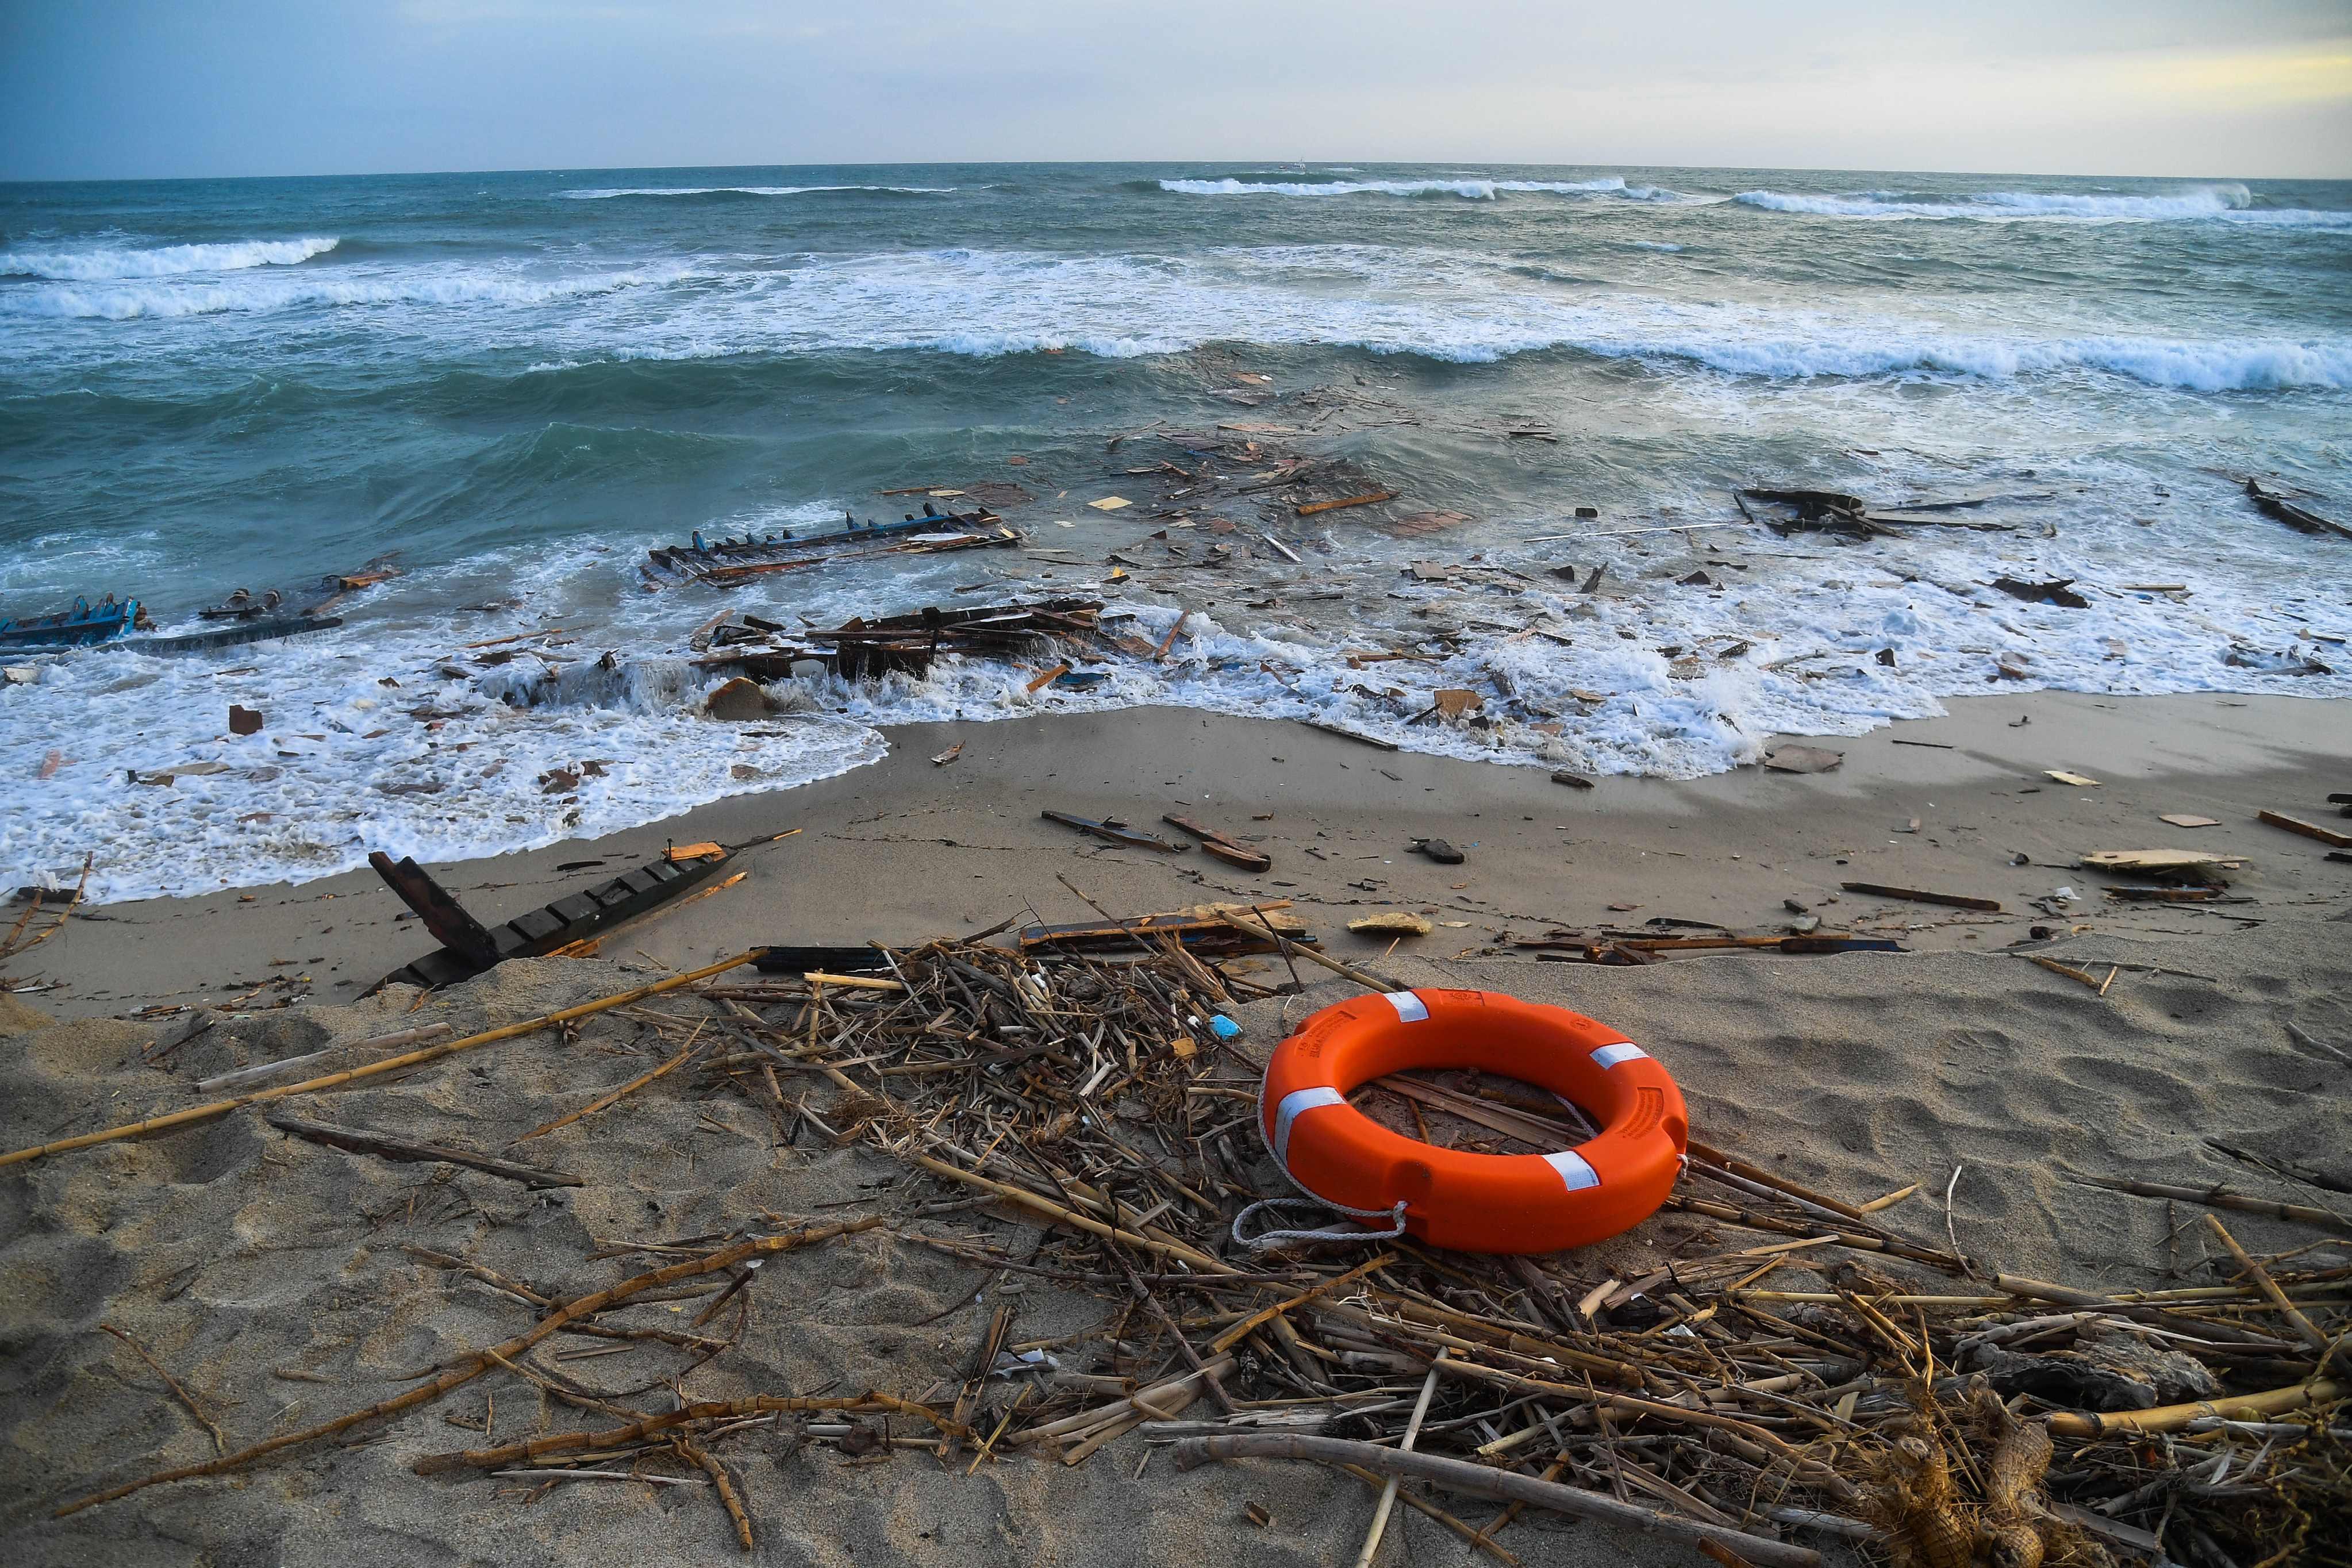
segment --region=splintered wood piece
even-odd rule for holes
[[[2219,886],[2227,885],[2221,872],[2244,864],[2244,857],[2216,853],[2170,849],[2100,850],[2081,855],[2076,863],[2081,869]]]
[[[943,766],[952,763],[959,758],[963,747],[963,742],[958,742],[942,752],[932,756],[930,760],[935,766]]]
[[[1800,773],[1816,773],[1835,769],[1842,764],[1844,754],[1820,748],[1799,745],[1783,745],[1767,754],[1762,761],[1763,766],[1771,770]]]
[[[2084,774],[2069,770],[2045,770],[2045,776],[2062,784],[2076,787],[2099,787],[2102,782]]]
[[[2199,828],[2221,826],[2220,819],[2198,815],[2182,813],[2179,814],[2159,814],[2159,819],[2170,825],[2185,828]]]
[[[1243,869],[1263,871],[1270,868],[1271,857],[1230,839],[1220,831],[1184,816],[1171,813],[1163,815],[1162,821],[1191,834],[1200,840],[1203,852]]]
[[[703,842],[686,846],[673,846],[666,853],[666,858],[673,863],[715,857],[724,857],[726,850],[716,842]]]
[[[1390,910],[1349,921],[1347,927],[1351,932],[1377,935],[1425,936],[1434,929],[1427,918],[1404,910]]]

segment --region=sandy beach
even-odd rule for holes
[[[997,924],[1089,919],[1076,890],[1118,914],[1283,898],[1337,955],[1419,986],[1496,990],[1602,1017],[1648,1047],[1684,1089],[1696,1136],[1850,1205],[1923,1183],[1887,1219],[1900,1234],[2007,1273],[2115,1292],[2214,1279],[2195,1210],[2075,1184],[2081,1174],[2232,1189],[2301,1204],[2345,1201],[2215,1152],[2210,1138],[2352,1182],[2341,1136],[2352,1101],[2352,868],[2255,812],[2319,817],[2352,773],[2340,704],[2281,699],[2032,694],[1955,700],[1950,716],[1822,742],[1845,755],[1836,771],[1557,784],[1545,772],[1385,752],[1294,724],[1162,709],[891,730],[886,762],[794,791],[735,798],[622,835],[433,869],[480,917],[500,920],[690,841],[735,844],[745,879],[580,958],[519,961],[439,994],[362,991],[432,944],[373,876],[90,909],[12,968],[0,1056],[0,1141],[16,1149],[195,1104],[197,1079],[429,1021],[463,1035],[619,991],[763,943],[919,943]],[[566,1297],[617,1279],[614,1246],[881,1215],[888,1225],[773,1259],[760,1275],[740,1350],[677,1380],[681,1352],[642,1343],[574,1373],[645,1413],[692,1399],[867,1390],[936,1401],[997,1300],[1014,1302],[1023,1340],[1082,1334],[1114,1295],[991,1273],[899,1235],[945,1193],[864,1142],[782,1145],[749,1100],[703,1098],[682,1073],[530,1146],[584,1184],[535,1191],[454,1167],[394,1163],[283,1136],[248,1110],[187,1131],[59,1154],[0,1173],[0,1529],[20,1563],[620,1563],[736,1558],[730,1522],[702,1486],[583,1481],[528,1502],[513,1481],[411,1473],[420,1454],[575,1426],[582,1414],[509,1376],[222,1477],[160,1487],[58,1521],[58,1501],[214,1454],[213,1441],[110,1323],[143,1344],[240,1447],[391,1397],[407,1377],[520,1331],[532,1309],[495,1286],[418,1259],[422,1247]],[[724,1449],[766,1563],[1345,1562],[1362,1539],[1370,1490],[1338,1470],[1265,1459],[1181,1471],[1131,1435],[1068,1467],[1025,1449],[967,1469],[908,1447],[854,1458],[771,1426]],[[425,1141],[495,1149],[655,1062],[617,1014],[286,1108]],[[1774,933],[1806,917],[1908,950],[1817,957],[1720,953],[1629,968],[1538,962],[1515,941],[1659,918]],[[1672,1208],[1603,1246],[1543,1260],[1564,1297],[1751,1235]],[[2117,902],[2080,854],[2163,846],[2244,857],[2224,902]],[[1038,817],[1044,807],[1137,823],[1182,810],[1266,851],[1269,872],[1105,845]],[[1532,1511],[1502,1539],[1528,1563],[1687,1562],[1689,1547]],[[1237,1005],[1238,1052],[1205,1075],[1238,1087],[1299,1019],[1357,988],[1311,968],[1304,990]],[[986,1236],[1026,1257],[1048,1238],[1033,1214],[965,1209],[920,1227]],[[1386,1560],[1454,1563],[1469,1550],[1421,1513],[1399,1513]],[[2284,1253],[2325,1232],[2242,1212],[2230,1226],[2257,1254]],[[1422,911],[1433,931],[1392,945],[1345,932],[1346,920],[1386,909]],[[1840,891],[1848,880],[1991,899],[1997,914]],[[187,1018],[171,1007],[222,1010],[159,1070],[142,1057]],[[2028,950],[2108,981],[2098,990],[2021,960]],[[1435,865],[1411,847],[1433,836],[1464,850],[1462,865]],[[1228,965],[1268,987],[1288,980],[1277,958]],[[692,1301],[635,1308],[637,1323],[694,1317]],[[1774,1283],[1827,1278],[1796,1261]],[[1895,1280],[1937,1276],[1883,1258]]]

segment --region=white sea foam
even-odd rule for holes
[[[1161,179],[1160,189],[1181,195],[1314,196],[1375,195],[1405,197],[1451,195],[1468,200],[1494,201],[1502,193],[1574,195],[1612,195],[1644,200],[1680,200],[1679,194],[1646,186],[1628,187],[1621,177],[1612,176],[1580,182],[1478,179],[1336,181],[1309,183],[1244,181],[1229,178],[1212,180]]]
[[[384,269],[353,270],[292,279],[257,277],[208,283],[188,282],[123,283],[110,287],[44,286],[18,295],[0,295],[0,315],[113,320],[197,316],[228,312],[272,312],[306,308],[396,305],[457,306],[481,304],[530,306],[616,290],[673,284],[692,275],[689,267],[675,265],[611,272],[547,276],[517,271]]]
[[[784,196],[811,194],[861,192],[909,195],[952,194],[958,187],[929,187],[889,185],[834,184],[809,186],[728,186],[604,188],[566,190],[557,194],[565,200],[607,200],[615,198],[688,196],[712,195],[741,195],[763,196]]]
[[[340,240],[334,237],[307,237],[290,239],[177,245],[146,248],[109,246],[79,249],[8,251],[0,255],[0,277],[26,277],[72,281],[95,281],[169,277],[198,273],[296,265],[335,249]]]
[[[2352,212],[2252,207],[2252,195],[2243,184],[2227,184],[2197,187],[2167,195],[2132,195],[2011,191],[1939,195],[1881,191],[1831,195],[1751,190],[1732,197],[1735,203],[1768,211],[1811,216],[1873,219],[2064,219],[2121,221],[2208,220],[2318,228],[2352,227]]]
[[[100,848],[91,889],[100,900],[314,878],[359,866],[371,847],[440,860],[614,831],[731,794],[790,787],[878,759],[883,723],[1171,704],[1225,713],[1334,721],[1419,751],[1501,763],[1689,778],[1753,761],[1769,733],[1854,734],[1892,718],[1934,715],[1946,696],[1983,691],[1998,659],[2027,669],[2025,687],[2101,692],[2235,691],[2352,697],[2352,675],[2294,675],[2315,650],[2342,668],[2341,653],[2309,634],[2347,631],[2340,605],[2298,605],[2292,584],[2326,567],[2326,546],[2250,518],[2233,534],[2225,571],[2200,531],[2152,533],[2098,510],[2069,514],[2060,536],[1935,534],[1838,551],[1831,566],[1759,556],[1723,590],[1677,584],[1691,562],[1677,540],[1601,538],[1536,547],[1489,535],[1488,558],[1525,575],[1480,593],[1486,619],[1547,628],[1549,637],[1476,630],[1434,644],[1418,609],[1459,620],[1462,588],[1397,583],[1394,566],[1415,548],[1353,531],[1293,535],[1314,557],[1306,583],[1350,588],[1359,616],[1327,625],[1274,606],[1191,615],[1166,663],[1109,665],[1111,679],[1092,692],[1027,691],[1028,671],[995,660],[945,659],[931,678],[849,685],[821,676],[777,682],[775,721],[729,726],[699,716],[701,697],[723,677],[694,670],[676,650],[709,607],[702,597],[632,593],[628,550],[519,548],[404,581],[405,612],[386,612],[377,589],[340,631],[234,653],[249,673],[215,674],[226,660],[90,651],[46,661],[39,683],[0,690],[0,871],[13,883],[74,871],[85,849]],[[736,608],[819,622],[939,601],[970,566],[842,563],[735,595]],[[1979,586],[2001,574],[2079,578],[2094,599],[2087,611],[2018,604]],[[451,650],[510,626],[563,625],[570,639],[488,668]],[[434,610],[483,579],[510,586],[524,606],[493,629]],[[1487,694],[1487,730],[1414,724],[1440,686]],[[1606,559],[1623,595],[1553,592],[1544,567]],[[1367,635],[1436,661],[1363,671],[1348,662]],[[1115,605],[1154,644],[1174,625],[1173,606],[1140,598]],[[717,526],[757,529],[834,515],[830,499]],[[1056,582],[1006,586],[1006,595],[1093,589],[1092,572],[1055,568]],[[259,736],[219,733],[230,701],[268,714]],[[2112,586],[2149,578],[2189,584],[2189,604]],[[124,769],[174,774],[170,785],[131,784]],[[1265,557],[1234,572],[1300,575]],[[1557,521],[1532,520],[1506,534],[1560,532]],[[556,768],[583,773],[577,785],[541,783]]]

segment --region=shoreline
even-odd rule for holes
[[[2034,692],[1954,700],[1946,718],[1896,721],[1863,736],[1809,741],[1845,753],[1838,770],[1802,776],[1748,767],[1689,781],[1602,775],[1589,791],[1555,784],[1545,769],[1383,751],[1296,723],[1165,707],[889,728],[887,758],[806,785],[722,799],[623,832],[431,868],[489,924],[656,858],[669,842],[745,843],[743,883],[656,918],[605,955],[680,968],[752,942],[913,942],[996,922],[1092,919],[1055,870],[1118,913],[1139,913],[1219,898],[1290,897],[1341,953],[1380,950],[1333,927],[1379,908],[1413,908],[1446,923],[1415,945],[1431,954],[1465,952],[1545,929],[1670,916],[1748,930],[1781,928],[1795,899],[1832,929],[1865,917],[1914,947],[1999,946],[2037,923],[2166,934],[2284,918],[2352,886],[2352,869],[2326,862],[2322,846],[2256,822],[2260,808],[2311,815],[2326,785],[2352,774],[2352,746],[2319,743],[2305,698],[2097,697]],[[292,995],[343,1002],[433,945],[371,871],[316,880],[91,907],[16,966],[11,984],[64,983],[21,999],[59,1016],[95,1016],[153,1006],[216,1005],[261,985],[248,1007]],[[2247,854],[2236,890],[2259,901],[2228,910],[2106,903],[2072,857],[2091,849],[2162,846]],[[1238,837],[1263,837],[1274,868],[1253,877],[1202,857],[1115,848],[1037,817],[1041,808],[1124,817],[1152,830],[1161,811],[1184,810]],[[1844,879],[1940,889],[2000,900],[2000,916],[1839,893]],[[1410,849],[1420,837],[1444,837],[1465,850],[1465,864],[1443,868]],[[2215,816],[2222,825],[2189,832],[2157,820],[2162,811]],[[2103,782],[2080,789],[2044,777],[2044,769],[2076,770]],[[2082,895],[2071,907],[2032,904],[2063,885]],[[928,758],[961,740],[960,760],[938,768]]]

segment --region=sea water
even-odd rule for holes
[[[2295,534],[2246,503],[2247,475],[2344,512],[2352,490],[2352,184],[1656,169],[1189,164],[712,169],[0,186],[0,616],[39,614],[106,591],[139,595],[168,631],[237,587],[295,589],[393,551],[405,575],[347,599],[336,631],[202,655],[5,655],[38,679],[0,689],[0,882],[72,879],[88,853],[98,899],[194,892],[347,869],[375,847],[436,860],[617,830],[717,797],[835,775],[885,754],[882,723],[1162,703],[1337,722],[1418,749],[1515,763],[1688,777],[1751,762],[1772,732],[1850,733],[1989,689],[2352,694],[2351,542]],[[794,624],[1072,592],[1102,598],[1154,644],[1185,618],[1166,662],[1123,661],[1091,692],[1028,691],[1031,669],[950,660],[929,680],[781,682],[770,723],[709,721],[688,635],[729,606]],[[1147,433],[1261,422],[1404,493],[1391,508],[1300,519],[1235,498],[1204,514],[1235,519],[1236,565],[1106,580],[1111,549],[1162,559],[1150,505],[1104,514],[1087,500],[1160,493],[1125,468],[1201,459]],[[1004,552],[848,560],[725,593],[689,584],[649,592],[640,568],[649,546],[913,510],[883,489],[1016,480],[1038,498],[1005,515],[1052,556]],[[2001,524],[1857,543],[1748,524],[1728,493],[1748,483],[1833,488],[1888,507],[1968,492],[1999,499],[1945,517]],[[1986,586],[1997,576],[2075,578],[2090,609],[2018,602]],[[1447,686],[1482,695],[1475,722],[1412,722]],[[1447,531],[1401,537],[1380,520],[1419,509],[1468,513]],[[465,646],[556,627],[500,664]],[[260,734],[227,734],[231,701],[265,713]],[[1303,558],[1295,565],[1252,536],[1265,524]],[[1443,583],[1405,572],[1416,561],[1462,568]]]

